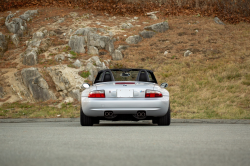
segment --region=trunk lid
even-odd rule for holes
[[[145,98],[145,93],[146,89],[150,89],[153,90],[155,85],[156,85],[155,83],[145,82],[140,82],[136,81],[132,82],[131,81],[127,82],[121,81],[114,81],[110,82],[104,82],[96,84],[96,90],[105,90],[105,97],[108,98]]]

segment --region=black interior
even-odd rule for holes
[[[110,73],[106,73],[104,77],[103,83],[104,82],[112,81],[111,78],[111,77]]]
[[[146,82],[147,81],[147,77],[145,72],[141,72],[140,74],[139,81],[143,81]]]

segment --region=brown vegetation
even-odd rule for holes
[[[0,2],[0,11],[4,11],[9,10],[12,8],[29,7],[38,6],[49,7],[55,6],[59,7],[66,6],[70,8],[79,8],[87,10],[94,10],[106,12],[111,14],[130,15],[130,14],[143,15],[147,12],[154,11],[159,11],[163,16],[176,15],[187,15],[210,16],[219,16],[223,20],[232,23],[238,23],[241,21],[250,22],[250,4],[249,0],[185,0],[161,0],[157,1],[153,0],[134,0],[136,1],[128,0],[94,0],[96,1],[88,0],[32,0],[34,1],[26,0],[4,0]]]

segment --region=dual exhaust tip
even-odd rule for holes
[[[145,119],[146,117],[146,111],[139,111],[134,115],[133,115],[135,118],[140,119]],[[114,115],[113,111],[105,111],[104,113],[104,117],[109,118],[113,118],[117,116],[118,115]]]
[[[105,117],[113,117],[114,113],[113,115],[113,111],[105,111],[104,114]]]

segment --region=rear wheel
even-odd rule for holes
[[[80,122],[81,126],[93,126],[93,119],[90,117],[86,116],[83,112],[81,108],[80,109]]]
[[[167,126],[169,126],[171,122],[171,117],[170,104],[169,105],[168,112],[163,116],[158,118],[158,125]]]

